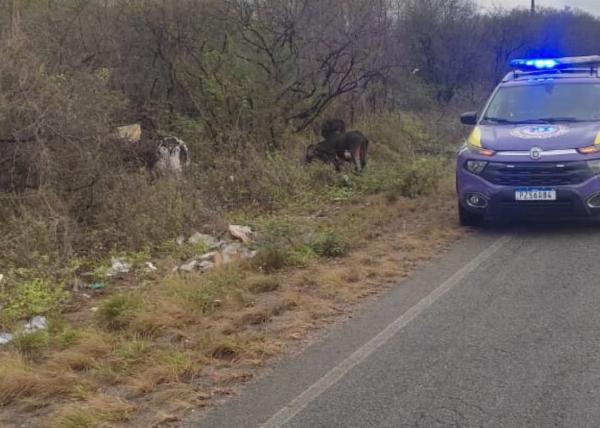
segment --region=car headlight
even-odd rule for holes
[[[595,160],[591,160],[587,161],[587,163],[588,167],[592,170],[594,174],[600,174],[600,159],[593,159]]]
[[[487,161],[475,160],[468,160],[466,163],[466,169],[470,172],[474,174],[479,175],[483,172],[488,163]]]

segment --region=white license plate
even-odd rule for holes
[[[547,188],[526,188],[522,189],[515,189],[515,201],[557,201],[557,193],[555,189]]]

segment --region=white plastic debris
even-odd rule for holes
[[[203,242],[208,248],[212,248],[217,245],[217,241],[213,236],[196,232],[188,239],[188,243],[189,243],[193,245]]]
[[[131,264],[120,258],[112,258],[111,261],[112,264],[110,268],[107,273],[107,276],[114,276],[116,275],[130,272],[131,268]]]
[[[196,260],[192,260],[187,263],[182,265],[179,267],[179,271],[189,272],[193,272],[198,264],[198,261]]]
[[[231,236],[241,241],[246,244],[252,241],[254,233],[251,228],[247,226],[235,225],[230,225],[228,229]]]
[[[179,236],[176,240],[176,244],[180,246],[182,246],[185,242],[185,237],[183,236]]]
[[[225,246],[221,252],[223,264],[228,264],[235,260],[241,260],[250,259],[256,256],[257,251],[251,251],[239,243],[232,243]]]
[[[207,261],[214,261],[214,260],[218,253],[213,251],[214,252],[210,252],[203,255],[198,258],[198,261],[202,262]]]
[[[198,269],[202,272],[206,272],[213,269],[215,267],[215,263],[210,261],[203,261],[198,265]]]
[[[14,336],[10,333],[5,332],[1,333],[0,334],[0,345],[5,345],[9,343],[13,340]]]
[[[36,332],[42,330],[46,330],[48,327],[48,321],[46,317],[42,316],[36,316],[29,321],[29,322],[24,325],[23,329],[25,333],[31,333]]]
[[[146,269],[147,271],[152,272],[158,270],[158,268],[151,262],[147,262],[145,263]]]

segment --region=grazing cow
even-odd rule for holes
[[[184,167],[189,166],[191,162],[189,149],[184,141],[176,137],[165,137],[158,145],[158,161],[156,165],[157,169],[161,171],[170,171],[178,174],[182,173]]]
[[[309,145],[306,151],[305,162],[310,163],[315,159],[319,160],[326,163],[330,163],[334,165],[337,171],[340,171],[343,161],[354,163],[356,173],[360,173],[365,168],[367,161],[367,155],[369,144],[369,140],[361,133],[357,131],[349,132],[332,132],[327,139],[316,144]]]
[[[327,140],[331,138],[334,134],[339,133],[346,133],[346,125],[344,121],[340,119],[329,119],[325,120],[321,126],[321,136]]]
[[[119,127],[116,129],[118,138],[123,144],[121,150],[123,154],[122,159],[127,164],[144,166],[152,172],[172,172],[179,176],[183,171],[183,168],[188,166],[191,162],[190,157],[190,151],[185,142],[176,137],[159,138],[156,124],[150,117],[143,117],[141,123]]]

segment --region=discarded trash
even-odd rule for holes
[[[230,225],[228,229],[230,234],[235,238],[240,240],[245,244],[249,243],[252,239],[254,233],[250,227],[246,226],[234,225]]]
[[[247,248],[243,246],[239,243],[231,243],[224,247],[221,253],[222,257],[222,261],[225,265],[237,259],[243,260],[252,258],[256,255],[256,251],[251,251]]]
[[[136,143],[140,141],[142,134],[141,124],[138,123],[134,124],[122,126],[116,128],[117,135],[121,138],[131,143]]]
[[[217,241],[213,236],[196,232],[188,239],[188,243],[192,244],[194,245],[203,242],[208,248],[212,248],[217,245]]]
[[[155,271],[159,269],[151,262],[146,262],[145,264],[147,272],[148,271]]]
[[[180,246],[182,246],[185,242],[185,237],[183,236],[179,236],[176,240],[176,244]]]
[[[48,327],[48,321],[46,317],[42,316],[36,316],[26,323],[23,327],[25,333],[31,333],[42,330],[46,330]]]
[[[13,335],[9,333],[3,332],[4,333],[0,333],[0,345],[4,345],[10,343],[14,338],[14,336]]]
[[[203,272],[206,272],[214,268],[215,267],[215,263],[211,261],[203,261],[198,265],[198,269]]]
[[[180,266],[179,269],[181,271],[187,272],[191,272],[195,270],[196,266],[198,265],[198,261],[196,260],[192,260],[187,263]]]
[[[214,261],[214,259],[217,254],[217,252],[210,252],[203,255],[198,258],[198,261],[204,262],[205,261]]]
[[[105,288],[105,284],[97,282],[90,285],[90,288],[94,290],[100,290]]]
[[[112,264],[106,275],[110,277],[110,276],[114,276],[119,274],[126,273],[130,272],[131,268],[131,264],[120,258],[112,258],[111,261]]]

